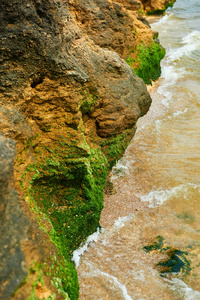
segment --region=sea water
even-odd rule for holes
[[[149,113],[138,121],[138,129],[124,156],[113,170],[111,178],[114,186],[120,185],[124,189],[122,193],[125,200],[131,194],[144,204],[145,208],[136,214],[132,212],[121,218],[117,219],[113,225],[107,228],[95,237],[96,242],[85,248],[78,268],[80,287],[80,299],[90,300],[101,299],[150,300],[161,299],[200,299],[200,116],[200,0],[177,0],[173,9],[168,10],[164,16],[152,24],[152,29],[159,32],[160,43],[166,48],[166,55],[162,62],[162,76],[151,92],[153,103]],[[144,249],[153,249],[148,252]]]

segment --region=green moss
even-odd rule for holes
[[[153,32],[153,40],[154,40],[158,39],[159,35],[159,33],[157,32]]]
[[[51,282],[53,286],[57,289],[59,294],[63,296],[66,300],[74,299],[78,299],[78,280],[76,271],[73,264],[69,261],[59,256],[58,257],[54,256],[49,256],[48,260],[49,259],[51,263],[51,268],[47,267],[45,273],[47,275],[51,278]]]
[[[51,124],[45,123],[41,123],[40,128],[40,129],[45,132],[49,132],[53,129],[52,128]]]
[[[108,171],[123,154],[127,145],[130,140],[131,130],[116,137],[111,138],[102,142],[90,144],[86,142],[82,125],[80,125],[76,135],[67,136],[59,135],[52,145],[42,145],[34,141],[34,144],[38,146],[34,148],[30,142],[30,149],[34,150],[35,163],[28,165],[21,178],[21,184],[27,194],[27,198],[30,202],[30,206],[37,216],[37,221],[40,226],[48,235],[58,250],[58,254],[55,259],[49,258],[49,265],[52,265],[52,269],[47,269],[46,274],[52,278],[52,283],[62,295],[68,295],[69,299],[74,300],[78,299],[78,277],[74,265],[71,261],[73,251],[91,234],[95,231],[99,225],[100,216],[103,205],[103,191],[105,184]],[[44,219],[50,226],[44,225]],[[27,189],[27,179],[30,184]]]
[[[42,264],[39,264],[36,263],[32,264],[32,265],[29,270],[29,274],[32,273],[37,273],[37,277],[35,281],[33,282],[32,287],[31,295],[30,296],[27,300],[37,300],[38,298],[36,296],[36,290],[35,292],[36,287],[39,283],[43,286],[44,285],[43,276],[42,268]]]
[[[31,206],[33,212],[37,214],[37,220],[40,227],[42,229],[49,235],[51,241],[56,247],[58,251],[53,255],[46,253],[46,261],[42,264],[36,264],[30,267],[29,273],[35,272],[39,270],[39,275],[36,280],[33,282],[31,295],[29,300],[36,300],[35,295],[35,291],[36,283],[41,282],[40,279],[42,276],[44,274],[50,277],[52,286],[56,288],[58,293],[63,296],[65,300],[74,300],[78,299],[79,291],[79,287],[77,273],[75,269],[74,265],[69,258],[67,258],[62,255],[64,246],[62,241],[59,237],[50,219],[42,210],[37,204],[34,198],[29,197]],[[48,230],[46,227],[46,223],[48,223]],[[45,225],[43,224],[45,220]],[[49,226],[51,228],[49,231]],[[48,298],[49,300],[52,298]]]
[[[81,94],[81,98],[80,109],[83,114],[87,113],[90,109],[93,104],[98,100],[99,96],[95,87],[90,87],[88,88],[83,88],[80,93]]]
[[[37,300],[41,299],[37,297],[36,294],[36,287],[39,283],[42,287],[44,284],[44,279],[43,281],[44,271],[43,273],[44,264],[39,263],[34,261],[28,271],[28,275],[26,277],[20,284],[17,289],[13,294],[12,297],[14,297],[22,286],[23,286],[28,282],[30,277],[33,275],[37,278],[34,281],[33,279],[32,287],[30,295],[27,299],[28,300]],[[47,298],[44,299],[46,300],[54,300],[56,295],[54,293]],[[65,298],[66,300],[70,300],[69,298]]]
[[[133,135],[133,131],[131,130],[126,130],[123,134],[119,134],[118,136],[111,137],[106,139],[106,140],[101,141],[100,144],[102,150],[106,157],[108,161],[108,169],[111,169],[116,163],[123,155]]]
[[[131,57],[131,53],[128,57],[126,61],[132,68],[135,74],[141,78],[143,79],[146,84],[151,84],[152,79],[154,81],[160,77],[161,71],[160,60],[164,57],[165,53],[165,50],[157,43],[153,41],[152,41],[151,45],[147,46],[144,44],[138,45],[135,51],[136,57],[137,58],[133,59]],[[134,66],[137,65],[137,67]]]
[[[142,9],[142,7],[140,7],[139,11],[143,16],[144,13]]]
[[[132,32],[134,36],[135,35],[137,34],[137,29],[136,28],[132,28]]]
[[[28,196],[36,213],[46,217],[52,226],[51,232],[46,231],[64,259],[64,263],[60,264],[58,267],[60,273],[61,265],[65,265],[64,271],[66,280],[57,276],[56,283],[62,282],[62,286],[65,286],[64,290],[72,300],[78,299],[78,281],[76,271],[71,260],[72,252],[91,234],[95,231],[99,224],[100,215],[103,207],[103,189],[105,184],[108,168],[108,162],[100,147],[90,148],[83,135],[82,138],[76,141],[69,143],[62,135],[51,148],[45,147],[40,147],[35,154],[36,162],[29,165],[22,175],[22,185],[27,176],[31,176],[31,180],[29,181]],[[40,217],[38,217],[38,222],[40,225]],[[36,153],[40,153],[37,157]],[[64,285],[63,280],[66,281]]]

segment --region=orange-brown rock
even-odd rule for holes
[[[126,59],[130,51],[136,50],[136,46],[143,42],[147,44],[152,42],[153,36],[152,30],[143,15],[138,12],[141,6],[141,2],[128,0],[124,1],[120,0],[114,1],[102,1],[94,0],[90,1],[78,0],[69,0],[69,9],[80,28],[84,31],[82,32],[91,38],[94,42],[96,44],[103,48],[116,51],[120,56]]]
[[[144,11],[149,12],[154,12],[159,11],[163,12],[167,7],[172,5],[176,0],[138,0],[142,3],[142,7]]]
[[[123,5],[124,7],[125,8],[129,10],[138,11],[140,10],[141,6],[141,4],[139,0],[116,0],[112,2],[117,2]]]
[[[2,271],[0,294],[3,299],[27,299],[32,294],[43,296],[56,292],[56,299],[78,298],[78,287],[75,269],[70,260],[72,251],[90,234],[97,228],[103,203],[103,190],[108,170],[123,154],[128,143],[134,135],[136,120],[147,112],[151,103],[151,99],[143,81],[137,77],[123,59],[141,40],[151,41],[153,34],[144,17],[134,10],[140,7],[138,1],[76,0],[31,0],[2,0],[0,4],[1,19],[0,28],[0,131],[6,137],[5,144],[9,153],[9,147],[13,148],[14,142],[6,142],[12,139],[16,141],[15,182],[18,198],[15,193],[1,199],[0,211],[2,215],[0,222],[10,233],[1,236],[1,243],[7,246],[2,253],[4,260],[0,266]],[[13,149],[11,160],[7,167],[0,169],[2,173],[12,177]],[[10,209],[12,227],[7,220],[7,213]],[[55,283],[49,288],[50,281],[46,283],[46,275]],[[45,279],[45,286],[41,287],[42,283],[41,276]],[[16,264],[8,264],[16,259]],[[22,282],[28,273],[27,281]],[[61,289],[63,295],[58,295]]]

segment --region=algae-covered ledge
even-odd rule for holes
[[[148,74],[148,81],[155,80],[160,74],[160,60],[163,56],[163,49],[152,41],[154,35],[145,19],[138,11],[140,5],[130,11],[121,3],[103,1],[100,5],[94,0],[87,4],[83,1],[70,1],[69,6],[67,2],[50,0],[46,1],[18,1],[13,0],[0,2],[0,8],[4,15],[1,25],[1,43],[0,129],[5,137],[16,141],[16,154],[14,168],[14,180],[6,179],[7,193],[12,196],[14,184],[19,196],[7,197],[8,201],[14,202],[19,212],[17,221],[20,225],[21,234],[16,243],[20,254],[17,258],[22,270],[8,264],[9,256],[5,252],[3,269],[8,265],[8,272],[14,274],[12,278],[2,277],[0,294],[4,300],[32,299],[78,299],[79,290],[76,270],[71,260],[73,251],[98,227],[101,211],[103,207],[103,191],[108,173],[117,160],[121,158],[126,148],[134,135],[138,118],[147,113],[151,103],[151,98],[142,79],[136,76],[132,70],[137,64],[142,74],[146,73],[143,67],[149,65],[143,52],[151,56],[153,63],[151,70],[155,68],[156,72]],[[109,16],[116,49],[106,45],[105,27],[101,27],[98,21],[97,7],[106,21]],[[87,33],[83,23],[80,19],[82,10],[85,19],[85,9],[91,18],[91,31]],[[105,39],[96,44],[94,33],[95,29],[95,21]],[[129,48],[126,42],[121,48],[118,38],[126,32],[132,46]],[[2,208],[2,214],[7,213],[13,227],[12,210]],[[131,61],[134,50],[139,54],[141,65],[136,61]],[[140,27],[148,33],[143,42],[138,32]],[[6,246],[12,252],[13,247],[12,243]],[[124,61],[127,57],[131,67]],[[10,143],[5,139],[5,146]],[[13,163],[14,158],[8,162]],[[11,285],[13,279],[15,284]]]

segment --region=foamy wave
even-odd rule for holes
[[[152,27],[156,27],[164,24],[167,22],[168,22],[169,18],[173,15],[173,12],[169,12],[166,14],[156,22],[152,24]]]
[[[162,189],[157,190],[153,190],[148,193],[149,194],[143,195],[135,195],[139,197],[142,202],[150,202],[149,207],[152,208],[160,206],[163,204],[172,197],[176,196],[180,196],[180,194],[184,194],[184,199],[186,196],[185,197],[186,193],[189,189],[198,189],[200,193],[200,186],[190,183],[186,184],[182,184],[178,186],[171,189],[162,190]]]
[[[173,95],[171,91],[170,92],[170,87],[174,86],[178,80],[182,78],[187,72],[186,72],[185,68],[181,68],[177,69],[173,66],[171,65],[166,65],[162,67],[162,74],[161,76],[164,80],[163,84],[159,86],[157,92],[165,98],[161,100],[162,104],[168,107],[173,98]]]
[[[156,207],[161,205],[170,198],[171,192],[170,190],[159,190],[155,191],[152,191],[145,195],[139,197],[142,202],[150,202],[149,207]]]
[[[161,128],[162,120],[159,119],[155,121],[155,128],[153,129],[153,133],[155,133],[156,131],[156,133],[160,132]]]
[[[173,117],[178,117],[176,116],[182,115],[186,113],[187,113],[188,109],[189,108],[186,108],[182,111],[177,111],[174,113],[172,114],[174,115],[167,117],[170,119]]]
[[[183,109],[185,110],[179,110],[173,113],[172,115],[168,116],[168,119],[171,119],[179,116],[182,115],[186,114],[188,112],[188,108]]]
[[[118,229],[122,228],[125,224],[124,223],[129,220],[130,220],[130,217],[132,216],[127,216],[123,217],[119,217],[116,221],[115,219],[114,226],[114,227]]]
[[[183,38],[182,39],[182,43],[188,44],[192,44],[198,42],[199,44],[200,40],[200,31],[195,30]]]
[[[120,159],[114,167],[113,166],[112,172],[111,181],[119,177],[121,177],[129,174],[129,163],[127,160],[125,165],[123,159]]]
[[[185,45],[175,50],[171,49],[168,52],[166,56],[168,60],[169,60],[172,62],[176,60],[178,60],[184,56],[189,56],[192,52],[200,47],[200,31],[195,30],[183,38],[182,39],[181,43]]]
[[[90,246],[93,242],[97,242],[100,232],[99,228],[96,229],[98,230],[91,235],[89,236],[88,237],[86,241],[83,246],[75,250],[73,253],[72,261],[74,261],[76,269],[77,269],[80,263],[81,255],[83,255],[84,252],[88,250],[89,244]]]
[[[171,280],[166,279],[165,281],[166,281],[170,284],[170,288],[177,294],[178,293],[181,297],[185,297],[182,299],[189,300],[200,300],[200,292],[196,291],[191,288],[181,280],[176,278],[174,278]]]
[[[176,83],[177,80],[181,78],[187,73],[185,69],[186,68],[180,68],[178,69],[171,65],[166,65],[168,66],[163,66],[162,69],[162,78],[164,78],[164,79],[172,84]]]
[[[114,233],[114,236],[118,231],[119,233],[120,229],[126,225],[127,227],[127,224],[125,224],[134,218],[134,214],[130,214],[130,215],[123,217],[119,217],[119,218],[115,220],[114,224],[108,229],[110,230],[105,230],[101,236],[101,240],[102,245],[107,246],[111,246],[110,241],[111,241],[111,237]]]

